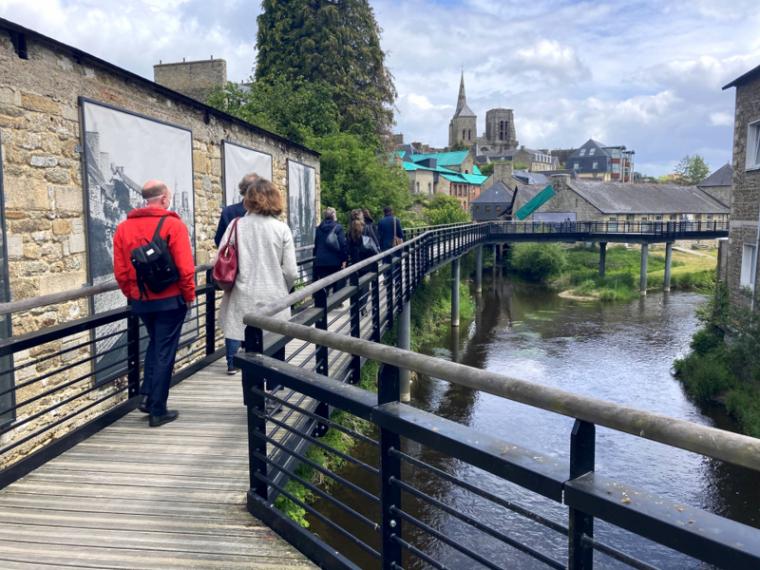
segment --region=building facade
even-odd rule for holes
[[[731,198],[731,216],[727,256],[727,273],[726,277],[730,302],[735,306],[757,308],[758,250],[760,246],[760,151],[760,65],[725,86],[724,90],[735,86],[736,92],[733,155],[733,192]]]
[[[566,160],[565,168],[573,171],[576,177],[605,181],[634,182],[634,163],[633,158],[635,151],[629,150],[624,146],[609,146],[589,138],[582,146],[570,153]]]
[[[226,61],[222,59],[216,59],[212,58],[208,60],[194,61],[189,62],[161,63],[154,65],[154,82],[193,98],[205,103],[209,96],[214,90],[222,88],[227,84],[227,74]]]

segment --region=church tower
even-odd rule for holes
[[[475,114],[468,106],[466,100],[463,72],[462,73],[460,83],[459,92],[456,110],[454,115],[450,122],[449,129],[449,147],[463,146],[468,148],[475,143],[477,139],[476,126],[477,119]]]
[[[518,144],[514,123],[513,109],[495,108],[487,111],[486,116],[486,126],[485,143],[489,146],[491,150],[502,152],[517,148]]]

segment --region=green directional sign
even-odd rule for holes
[[[517,219],[522,221],[526,218],[555,195],[556,193],[551,185],[547,185],[544,189],[520,208],[516,214]]]

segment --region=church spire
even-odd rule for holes
[[[463,107],[467,106],[466,100],[464,80],[463,73],[463,69],[461,74],[459,91],[457,105],[455,114],[459,114]]]

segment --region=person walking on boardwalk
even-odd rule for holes
[[[187,227],[176,212],[168,210],[172,202],[172,192],[162,181],[150,180],[141,189],[147,206],[130,210],[125,221],[119,223],[114,236],[114,274],[120,289],[127,298],[133,313],[139,316],[148,333],[149,339],[145,357],[143,383],[141,388],[142,400],[138,409],[149,414],[149,425],[155,428],[178,418],[178,411],[166,409],[170,383],[182,327],[188,308],[195,298],[194,261]]]
[[[225,233],[227,228],[234,219],[244,216],[247,213],[242,199],[248,186],[258,177],[254,172],[245,176],[241,181],[238,186],[241,197],[241,201],[227,206],[222,209],[214,239],[215,244],[218,248]]]
[[[363,212],[360,208],[351,211],[349,232],[347,241],[348,245],[349,263],[354,264],[380,253],[380,248],[375,234],[371,226],[366,224]],[[360,299],[359,305],[363,316],[366,312],[364,308],[369,293],[364,293]],[[363,276],[367,271],[367,267],[359,271],[358,276]]]
[[[378,223],[378,234],[380,246],[383,251],[391,248],[403,242],[404,238],[404,232],[400,221],[393,213],[393,209],[389,206],[384,207],[384,217]]]
[[[233,358],[242,345],[245,329],[243,319],[246,314],[255,311],[262,306],[287,296],[298,275],[293,237],[289,226],[277,218],[283,213],[283,201],[280,191],[269,181],[258,176],[245,187],[243,203],[247,212],[237,223],[229,226],[222,238],[221,243],[227,243],[229,233],[236,227],[237,274],[234,284],[229,291],[225,291],[220,310],[220,320],[225,338],[228,374],[236,374]],[[275,316],[286,319],[290,318],[290,309],[286,308]]]
[[[346,265],[348,258],[348,250],[346,238],[342,225],[336,221],[336,209],[329,207],[323,211],[323,220],[316,230],[313,251],[313,280],[317,281],[338,271]],[[332,286],[333,291],[343,288],[343,281],[339,281]]]

